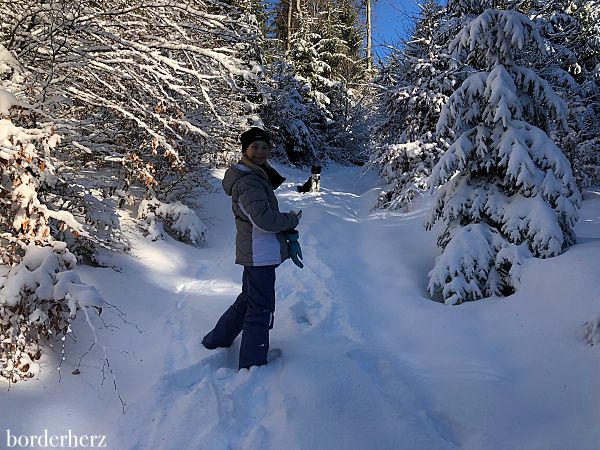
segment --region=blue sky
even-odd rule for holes
[[[418,6],[419,0],[372,0],[373,4],[372,20],[373,24],[373,38],[374,54],[381,57],[385,56],[388,52],[385,47],[386,44],[397,44],[401,38],[410,38],[409,31],[412,21],[410,16],[415,17],[419,9]],[[268,4],[274,5],[275,0],[266,0]]]
[[[376,0],[373,9],[372,19],[373,33],[373,44],[375,54],[382,56],[386,54],[385,44],[390,44],[397,43],[400,39],[409,37],[408,33],[412,22],[408,15],[415,16],[418,12],[418,4],[417,0]]]

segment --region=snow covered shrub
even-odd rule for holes
[[[383,145],[370,160],[369,164],[379,168],[381,178],[386,185],[378,197],[375,208],[397,209],[410,204],[416,195],[420,195],[428,189],[428,178],[437,158],[435,158],[437,146],[434,144],[417,141],[403,144],[395,144]]]
[[[517,64],[530,51],[544,49],[543,43],[532,22],[526,17],[513,11],[486,10],[463,29],[449,45],[455,59],[467,61],[477,72],[471,74],[452,95],[444,107],[436,131],[451,144],[432,171],[432,185],[439,186],[426,226],[430,228],[440,219],[445,227],[438,241],[443,250],[430,274],[429,290],[432,296],[440,295],[447,303],[458,303],[494,295],[512,294],[518,283],[518,268],[523,257],[528,254],[543,258],[557,255],[575,241],[574,226],[581,200],[568,160],[547,134],[551,120],[565,121],[566,105],[555,93],[547,82],[531,69]]]
[[[55,109],[60,132],[68,142],[74,141],[79,149],[93,155],[120,155],[133,166],[137,156],[160,172],[178,169],[193,161],[188,157],[219,151],[238,136],[237,121],[246,106],[246,88],[251,87],[261,68],[252,58],[256,55],[257,26],[247,15],[235,7],[219,1],[117,0],[106,2],[65,0],[53,2],[39,2],[35,0],[16,0],[0,7],[4,20],[1,29],[0,38],[17,57],[45,87],[46,107]]]
[[[41,129],[25,129],[15,126],[10,119],[1,119],[0,124],[0,165],[2,169],[2,178],[0,198],[0,260],[8,270],[0,276],[0,375],[13,382],[33,376],[36,370],[33,362],[41,356],[40,340],[67,333],[69,322],[74,318],[79,294],[71,283],[86,289],[92,289],[80,284],[74,272],[69,271],[75,267],[75,258],[66,248],[66,244],[54,240],[51,235],[52,226],[71,229],[78,234],[79,225],[69,212],[51,209],[40,201],[37,191],[43,178],[51,174],[51,159],[49,152],[59,141],[51,128]],[[43,150],[45,158],[38,156],[38,145]]]
[[[0,1],[0,39],[28,71],[33,88],[30,101],[38,110],[52,117],[58,133],[62,136],[64,157],[59,168],[63,183],[57,183],[47,195],[55,203],[69,208],[90,233],[73,243],[67,233],[69,247],[94,259],[96,249],[106,247],[119,250],[127,245],[121,242],[117,212],[123,200],[132,196],[139,202],[150,188],[169,201],[180,200],[202,182],[202,170],[209,165],[227,162],[230,153],[239,149],[237,138],[244,125],[244,117],[259,103],[260,91],[257,86],[262,75],[257,48],[261,38],[256,19],[228,1],[115,0],[107,2],[66,0],[47,2],[32,0]]]
[[[195,244],[201,243],[205,241],[206,228],[193,210],[180,202],[170,203],[163,203],[155,197],[142,201],[138,210],[138,217],[142,222],[148,233],[148,237],[152,240],[163,238],[163,231],[165,226],[173,234],[178,238],[182,240],[187,240]]]
[[[29,128],[16,125],[17,121],[30,122],[30,112],[22,107],[26,104],[4,89],[9,87],[19,93],[23,77],[16,60],[0,47],[0,104],[0,169],[0,331],[0,375],[12,382],[33,376],[36,370],[34,362],[41,356],[40,342],[52,336],[56,337],[68,333],[69,323],[75,318],[77,307],[94,306],[101,308],[101,300],[94,288],[82,284],[72,270],[77,262],[75,256],[67,249],[67,245],[54,239],[53,234],[68,230],[75,236],[85,233],[72,214],[52,203],[43,201],[39,193],[56,182],[55,166],[59,163],[52,154],[61,141],[51,125]]]
[[[80,226],[67,211],[56,210],[42,203],[38,196],[38,191],[45,179],[52,176],[53,164],[50,152],[60,141],[59,137],[55,134],[52,127],[37,129],[27,129],[16,126],[11,119],[0,119],[0,163],[2,170],[0,201],[0,238],[3,244],[0,248],[0,263],[11,265],[19,261],[19,252],[29,243],[43,244],[52,240],[50,220],[54,220],[58,228],[70,228],[76,233],[80,233]],[[39,156],[40,149],[44,156]]]
[[[65,335],[70,331],[70,323],[76,318],[77,310],[89,307],[95,308],[97,313],[101,313],[103,301],[94,287],[81,283],[76,273],[72,271],[76,264],[76,259],[63,242],[54,241],[51,246],[28,245],[24,256],[19,264],[12,267],[6,275],[0,278],[0,375],[12,382],[34,376],[37,371],[35,361],[41,357],[40,341]]]

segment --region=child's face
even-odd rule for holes
[[[247,148],[245,153],[251,161],[258,165],[264,164],[267,160],[270,154],[270,148],[266,141],[259,140],[251,143],[249,147]]]

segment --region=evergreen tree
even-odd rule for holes
[[[434,0],[429,0],[421,8],[412,38],[404,44],[402,50],[392,53],[387,63],[388,67],[375,82],[383,88],[379,118],[374,130],[376,150],[371,156],[370,164],[378,168],[381,178],[387,185],[379,196],[376,207],[395,209],[408,205],[415,196],[427,190],[427,180],[432,168],[443,151],[434,136],[435,125],[442,107],[453,88],[453,78],[450,73],[446,48],[448,43],[440,40],[440,31],[443,23],[444,9]]]
[[[470,69],[463,65],[450,66],[451,58],[447,50],[448,44],[461,28],[489,5],[488,0],[450,0],[445,8],[433,0],[428,0],[421,7],[412,37],[399,51],[392,53],[382,78],[376,80],[383,91],[380,107],[377,114],[379,118],[374,129],[375,150],[371,156],[370,164],[378,168],[381,178],[386,185],[382,191],[375,206],[394,209],[408,206],[415,196],[423,194],[429,188],[428,179],[433,167],[448,146],[436,138],[435,129],[442,107],[453,90],[466,78]]]
[[[323,132],[327,125],[327,118],[325,112],[319,106],[311,95],[313,89],[310,83],[305,79],[296,75],[293,67],[285,61],[276,61],[269,65],[267,73],[267,81],[264,90],[264,104],[259,112],[260,120],[254,124],[262,124],[272,132],[272,140],[274,148],[273,157],[294,163],[307,164],[324,158],[322,138]]]
[[[529,255],[545,258],[557,255],[576,240],[573,227],[576,220],[580,197],[568,161],[547,134],[554,118],[566,123],[566,105],[536,72],[523,65],[532,50],[544,51],[544,43],[532,22],[519,12],[491,10],[485,11],[465,27],[449,45],[454,59],[465,61],[475,70],[450,97],[441,114],[436,131],[451,144],[433,170],[432,184],[439,187],[427,224],[429,229],[440,219],[445,227],[437,241],[444,251],[430,273],[429,292],[435,296],[439,295],[448,303],[456,303],[496,295],[508,295],[517,288],[522,257]]]
[[[329,157],[338,161],[349,162],[357,159],[366,148],[368,142],[365,109],[361,104],[365,88],[363,83],[367,78],[367,68],[366,61],[362,56],[362,43],[365,35],[359,25],[360,19],[358,5],[350,0],[340,0],[334,5],[330,6],[326,13],[326,20],[321,20],[319,33],[322,37],[319,47],[319,56],[330,68],[329,81],[325,81],[321,91],[329,98],[328,114],[329,120],[324,140]]]
[[[256,24],[260,31],[260,35],[265,36],[268,34],[269,28],[269,14],[267,2],[263,0],[228,0],[224,3],[231,5],[244,12],[253,16]],[[254,22],[250,19],[244,20],[249,23]]]
[[[362,151],[367,141],[364,136],[364,113],[359,104],[359,85],[365,77],[365,63],[361,55],[363,37],[358,24],[359,16],[356,4],[349,0],[339,0],[335,2],[311,1],[303,3],[301,14],[295,14],[294,30],[289,44],[290,48],[283,57],[289,64],[282,64],[274,60],[271,71],[276,79],[268,98],[275,99],[264,107],[264,124],[273,130],[275,141],[280,142],[290,160],[303,164],[326,158],[345,161],[354,159],[354,155]],[[280,3],[279,17],[276,21],[276,33],[283,43],[282,13],[288,10]],[[282,122],[281,117],[295,117],[286,123]],[[281,83],[282,79],[293,79],[291,83]],[[300,110],[308,114],[304,117],[299,116]]]
[[[532,61],[537,72],[550,82],[556,92],[567,102],[569,111],[567,118],[568,128],[555,127],[551,132],[552,139],[562,148],[572,165],[574,174],[580,187],[586,187],[600,182],[600,154],[597,137],[600,133],[598,122],[600,109],[598,103],[600,92],[598,79],[594,75],[594,57],[598,61],[600,34],[598,30],[598,11],[594,22],[594,2],[587,0],[552,0],[540,1],[515,2],[514,7],[531,18],[536,24],[545,43],[547,54],[535,56]]]
[[[586,0],[570,1],[553,0],[539,5],[530,14],[535,17],[550,54],[539,63],[541,72],[552,84],[561,97],[567,101],[569,108],[568,127],[565,131],[558,130],[553,137],[563,148],[573,167],[574,174],[580,186],[585,187],[600,183],[600,124],[600,79],[597,68],[600,58],[600,4]]]

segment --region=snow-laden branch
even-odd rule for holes
[[[246,21],[245,16],[234,7],[215,0],[198,1],[140,0],[132,2],[121,0],[99,3],[80,3],[71,8],[65,3],[38,4],[33,0],[17,0],[12,7],[21,14],[8,14],[9,21],[3,31],[11,32],[11,47],[44,87],[41,97],[45,99],[39,106],[58,110],[57,123],[65,141],[88,142],[87,148],[96,148],[93,134],[81,136],[76,128],[71,127],[72,118],[94,117],[104,131],[98,137],[113,139],[121,154],[136,153],[153,165],[162,179],[161,171],[181,168],[189,164],[186,158],[199,148],[204,152],[224,149],[212,130],[220,126],[226,136],[237,133],[237,116],[246,108],[244,99],[248,86],[258,83],[262,67],[249,59],[256,44],[256,25]],[[166,160],[149,161],[162,154]],[[143,179],[151,173],[145,170]],[[8,8],[0,6],[0,13]]]
[[[466,59],[472,63],[488,69],[497,64],[511,65],[518,50],[523,50],[526,46],[531,50],[537,50],[541,52],[545,52],[544,42],[533,22],[526,16],[515,11],[505,11],[488,9],[465,26],[449,44],[449,51],[456,60]]]

